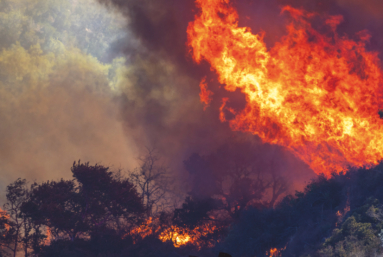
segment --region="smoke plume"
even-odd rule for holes
[[[94,163],[98,162],[118,168],[131,169],[137,165],[136,158],[144,152],[144,147],[157,147],[164,159],[179,178],[186,178],[183,162],[193,153],[209,154],[225,144],[243,140],[252,142],[261,149],[254,158],[266,159],[275,158],[286,173],[295,181],[297,189],[314,174],[307,166],[280,147],[262,144],[256,136],[232,132],[227,124],[219,121],[219,108],[222,103],[218,100],[230,93],[230,108],[241,109],[244,105],[245,97],[239,92],[227,93],[217,81],[207,64],[197,65],[193,62],[186,46],[186,27],[197,11],[192,0],[98,0],[113,14],[122,13],[126,20],[125,37],[114,42],[111,49],[116,55],[123,53],[127,60],[123,78],[119,78],[114,90],[110,90],[108,83],[96,72],[71,64],[63,65],[37,85],[31,75],[23,76],[17,82],[1,80],[0,127],[0,169],[2,173],[2,187],[18,177],[25,177],[30,180],[55,179],[70,175],[69,168],[74,160],[80,159]],[[377,0],[362,1],[330,0],[325,1],[281,0],[266,1],[256,0],[241,0],[234,3],[240,14],[240,26],[250,26],[255,33],[264,30],[266,43],[270,47],[285,34],[286,17],[280,14],[281,6],[286,5],[330,15],[339,14],[344,15],[344,21],[339,27],[339,32],[352,36],[359,31],[367,29],[371,35],[369,50],[382,52],[383,38],[380,32],[383,28],[382,3]],[[199,83],[204,77],[216,95],[206,111],[199,98]],[[9,57],[26,64],[17,66],[17,73],[29,64],[20,56]],[[10,68],[9,62],[2,60],[0,76],[5,77],[5,70]],[[36,42],[30,37],[25,49],[29,49]],[[32,23],[36,32],[48,30]],[[85,35],[92,35],[92,28],[81,31]],[[1,41],[10,40],[11,36],[3,36]],[[14,22],[15,26],[23,27],[19,23]],[[12,86],[16,84],[29,86]]]
[[[254,152],[254,158],[268,160],[272,158],[277,159],[287,176],[296,181],[294,188],[300,187],[313,176],[313,172],[303,163],[279,147],[262,144],[256,136],[247,135],[231,131],[228,124],[219,122],[219,108],[222,103],[218,100],[213,100],[210,106],[204,110],[204,105],[200,103],[199,94],[199,83],[204,76],[210,87],[214,88],[216,99],[230,95],[230,107],[239,111],[245,104],[245,98],[239,91],[233,92],[226,92],[216,80],[215,74],[211,73],[207,64],[197,65],[193,62],[186,44],[187,39],[186,30],[189,22],[193,20],[196,11],[192,0],[182,1],[165,0],[159,1],[135,1],[101,0],[105,5],[120,11],[127,17],[128,23],[127,30],[132,31],[138,41],[134,47],[128,42],[121,41],[115,47],[132,58],[133,62],[126,75],[130,82],[121,85],[120,89],[123,94],[121,112],[127,136],[135,139],[138,147],[148,146],[158,148],[178,178],[185,178],[185,173],[182,161],[187,159],[192,153],[208,154],[215,151],[223,145],[241,141],[252,142],[259,147],[260,151]],[[262,9],[269,12],[269,5],[264,5]],[[244,7],[249,3],[244,1],[238,4]],[[255,11],[258,5],[251,4]],[[278,9],[278,2],[272,12]]]
[[[214,99],[220,99],[226,94],[232,94],[229,99],[237,99],[229,103],[232,109],[242,109],[245,99],[240,92],[228,93],[223,91],[206,64],[199,66],[192,63],[186,44],[186,27],[197,11],[192,0],[180,1],[169,0],[155,1],[139,1],[99,0],[103,3],[122,12],[127,18],[129,22],[127,30],[132,31],[139,43],[134,47],[123,42],[117,47],[128,55],[133,57],[133,67],[126,77],[133,78],[134,82],[121,88],[124,93],[122,112],[127,135],[131,135],[140,141],[137,146],[149,145],[158,147],[173,165],[178,162],[175,168],[182,169],[181,161],[194,152],[208,153],[227,142],[239,140],[241,135],[231,132],[226,124],[218,121],[218,109],[222,103]],[[261,31],[265,32],[265,41],[270,48],[286,33],[286,27],[289,17],[281,13],[281,7],[287,5],[324,15],[343,15],[344,21],[338,28],[339,34],[351,37],[363,30],[368,30],[372,37],[368,48],[372,51],[380,51],[382,40],[380,34],[382,23],[377,10],[383,6],[377,1],[344,1],[340,0],[314,1],[277,0],[273,1],[245,0],[233,2],[239,12],[240,26],[249,26],[256,33]],[[205,75],[210,86],[216,94],[210,107],[203,111],[203,105],[199,103],[199,83]],[[299,169],[289,166],[286,158],[281,155],[276,157],[286,169],[286,173],[293,177],[305,173],[304,180],[310,179],[312,173],[307,167]],[[267,149],[269,146],[259,144],[260,149]],[[256,136],[247,136],[250,141],[255,140]],[[266,152],[263,156],[258,156],[253,158],[267,158]],[[276,152],[281,151],[276,145]]]

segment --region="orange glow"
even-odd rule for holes
[[[215,225],[205,224],[195,228],[192,230],[175,226],[166,226],[162,227],[158,222],[158,219],[154,219],[150,217],[144,224],[137,228],[133,229],[130,235],[133,236],[134,240],[137,241],[138,237],[142,239],[150,235],[157,235],[159,239],[163,242],[171,241],[175,247],[179,247],[187,244],[191,244],[199,248],[201,248],[203,244],[211,247],[214,245],[204,242],[203,238],[215,232],[217,228]]]
[[[209,106],[212,99],[213,92],[209,91],[207,87],[206,78],[205,78],[201,81],[200,86],[200,94],[201,104],[202,102],[205,106],[204,105],[204,110]]]
[[[285,246],[283,249],[279,249],[275,248],[270,249],[269,253],[267,253],[265,254],[270,256],[268,257],[277,257],[281,256],[281,252],[279,251],[287,249],[286,248]]]
[[[270,257],[275,257],[279,255],[277,255],[278,253],[278,249],[276,248],[274,248],[270,250]]]
[[[323,25],[328,31],[322,34],[311,26],[310,19],[319,15],[287,6],[281,11],[290,14],[292,21],[287,27],[287,35],[269,51],[263,40],[263,34],[253,34],[249,28],[238,26],[238,14],[228,0],[196,0],[196,5],[202,10],[188,26],[188,44],[192,51],[195,62],[207,61],[216,72],[220,83],[224,84],[227,91],[239,89],[245,94],[247,103],[245,108],[240,112],[236,113],[226,107],[228,99],[223,99],[220,117],[221,121],[226,121],[225,112],[229,110],[236,117],[229,121],[232,129],[256,134],[265,142],[286,147],[306,163],[318,174],[323,173],[330,177],[331,172],[340,172],[350,166],[367,166],[377,164],[383,157],[383,121],[378,114],[383,105],[381,88],[382,82],[382,75],[377,54],[366,50],[364,45],[370,36],[365,32],[359,32],[357,42],[336,33],[336,27],[342,20],[342,16],[334,16],[326,19]]]
[[[213,233],[217,229],[216,226],[209,225],[205,223],[204,225],[197,227],[192,230],[175,226],[171,226],[171,227],[166,229],[160,234],[159,239],[164,242],[168,241],[172,241],[174,246],[177,247],[188,244],[189,243],[199,248],[201,248],[204,243],[206,246],[206,242],[202,238],[207,236]],[[215,245],[207,243],[207,246],[211,247]]]
[[[10,215],[8,213],[0,208],[0,217],[5,217],[8,221],[10,217]],[[10,229],[10,225],[6,223],[4,225],[6,230],[9,231]]]
[[[131,236],[133,236],[134,241],[137,241],[138,236],[139,237],[143,239],[144,238],[148,236],[153,234],[157,234],[160,228],[153,219],[151,216],[150,218],[145,221],[145,223],[140,226],[133,229],[130,233]]]
[[[342,212],[338,210],[336,214],[337,218],[337,221],[335,225],[337,228],[340,222],[341,223],[344,217],[350,210],[350,207],[349,198],[346,203],[346,205]]]
[[[46,229],[46,236],[47,236],[45,240],[44,239],[44,244],[45,246],[50,245],[52,238],[51,230],[48,226]]]

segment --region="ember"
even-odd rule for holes
[[[288,33],[270,51],[266,48],[262,34],[253,34],[248,27],[238,27],[238,14],[228,0],[196,0],[196,4],[202,10],[188,26],[188,44],[192,50],[194,60],[198,63],[206,60],[216,72],[220,83],[225,84],[225,89],[232,92],[239,88],[246,97],[247,105],[241,112],[235,112],[227,106],[231,99],[224,98],[221,110],[221,120],[226,121],[225,112],[230,111],[236,117],[229,121],[233,130],[246,131],[257,135],[265,142],[284,146],[305,162],[318,174],[323,173],[330,177],[332,171],[339,173],[349,166],[366,166],[376,164],[383,158],[383,121],[379,116],[379,110],[383,107],[381,90],[382,76],[376,53],[366,51],[365,45],[369,38],[368,34],[364,32],[358,33],[359,41],[354,41],[336,33],[337,26],[342,20],[341,16],[328,17],[324,22],[328,32],[323,34],[314,29],[309,20],[319,15],[287,6],[283,8],[282,13],[289,13],[293,20],[287,27]],[[205,102],[206,94],[202,94],[201,101]],[[203,80],[203,90],[207,90]]]
[[[267,253],[265,254],[270,256],[268,257],[277,257],[282,256],[281,254],[281,250],[284,250],[286,247],[282,249],[280,249],[274,248],[270,249],[269,253]]]

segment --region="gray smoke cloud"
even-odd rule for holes
[[[227,124],[219,122],[218,113],[221,96],[230,96],[232,108],[242,109],[245,97],[239,92],[229,93],[224,91],[207,64],[197,65],[192,61],[186,46],[186,27],[193,18],[196,11],[193,0],[97,0],[112,11],[122,13],[127,21],[126,31],[128,36],[115,42],[111,49],[116,55],[123,53],[127,59],[125,77],[119,82],[117,91],[111,91],[107,81],[97,80],[96,84],[87,78],[98,77],[96,73],[83,73],[81,68],[67,67],[50,75],[46,86],[13,89],[7,84],[2,84],[0,94],[0,170],[2,177],[0,189],[18,177],[24,177],[31,181],[64,178],[70,177],[69,168],[74,160],[89,161],[127,170],[138,166],[137,157],[145,152],[145,147],[156,147],[176,176],[181,179],[187,178],[182,162],[194,152],[209,154],[224,144],[245,139],[259,146],[264,159],[277,158],[282,170],[290,177],[295,189],[299,189],[315,175],[306,165],[280,147],[262,144],[256,136],[231,131]],[[241,0],[234,3],[240,13],[240,26],[250,26],[254,32],[265,31],[267,45],[272,46],[285,32],[286,17],[280,14],[280,7],[287,4],[326,14],[342,14],[344,19],[338,30],[352,37],[358,31],[367,29],[372,36],[369,46],[371,50],[380,51],[383,46],[383,38],[380,32],[383,28],[383,4],[377,0],[331,0],[326,1],[286,0]],[[199,98],[199,81],[206,76],[211,89],[215,92],[215,99],[205,112]]]
[[[102,3],[123,13],[129,21],[128,30],[133,32],[139,43],[137,48],[121,41],[117,48],[134,57],[133,68],[127,76],[136,82],[122,88],[124,94],[122,116],[128,136],[132,135],[140,141],[138,145],[154,145],[160,149],[174,168],[182,170],[182,161],[193,152],[207,153],[228,142],[237,140],[242,136],[248,136],[250,141],[258,139],[254,136],[231,132],[227,124],[218,122],[218,108],[221,103],[215,100],[205,112],[199,102],[199,81],[206,75],[210,86],[215,93],[215,99],[219,99],[226,94],[231,94],[229,99],[237,99],[230,103],[234,108],[241,109],[246,101],[240,92],[228,93],[223,91],[206,64],[195,65],[188,54],[189,50],[186,46],[186,28],[196,12],[193,0],[178,1],[174,0],[147,1],[142,0],[98,0]],[[324,15],[344,15],[344,21],[338,28],[340,34],[352,37],[359,31],[366,29],[372,34],[371,43],[367,46],[372,50],[381,50],[383,37],[378,33],[382,28],[381,18],[378,10],[382,10],[382,4],[378,1],[358,1],[328,0],[324,1],[288,0],[265,1],[261,0],[244,0],[233,2],[239,13],[241,26],[250,26],[255,33],[263,30],[266,34],[265,41],[270,47],[286,33],[285,27],[290,18],[280,14],[282,6],[288,5]],[[293,156],[277,146],[271,146],[281,165],[289,176],[296,181],[297,189],[314,176],[312,171]],[[260,149],[264,149],[264,156],[258,157],[267,159],[270,154],[270,146],[259,144]]]
[[[223,145],[245,140],[252,142],[261,149],[254,154],[254,158],[265,159],[264,163],[270,163],[266,160],[277,159],[282,172],[291,180],[292,189],[301,189],[315,174],[303,163],[280,147],[262,144],[256,136],[231,131],[227,123],[220,123],[219,118],[220,98],[230,96],[230,106],[235,109],[242,109],[245,105],[245,97],[239,92],[226,92],[218,82],[207,64],[197,65],[193,62],[186,44],[187,39],[186,30],[189,22],[193,20],[196,11],[193,0],[178,1],[174,0],[147,1],[130,0],[126,1],[112,0],[98,0],[103,4],[121,12],[127,17],[128,23],[127,29],[133,33],[139,43],[134,46],[127,41],[121,41],[114,47],[123,52],[133,60],[129,71],[125,76],[133,83],[128,83],[120,87],[123,97],[121,97],[122,109],[121,113],[125,128],[128,137],[135,138],[138,147],[148,146],[158,148],[173,171],[175,176],[182,180],[188,175],[184,169],[183,162],[193,153],[208,154],[215,151]],[[199,98],[199,83],[204,76],[216,95],[210,107],[204,110]],[[262,8],[268,11],[268,4]],[[247,2],[240,5],[246,6]]]

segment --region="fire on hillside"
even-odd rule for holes
[[[189,244],[193,245],[199,249],[203,246],[211,247],[214,246],[214,243],[205,241],[204,238],[215,233],[218,228],[216,225],[206,223],[193,229],[185,228],[173,225],[169,226],[161,226],[159,223],[159,219],[150,217],[145,223],[140,226],[132,230],[130,234],[134,238],[138,238],[142,239],[148,236],[153,235],[157,235],[159,239],[163,242],[171,241],[175,247],[180,247]]]

